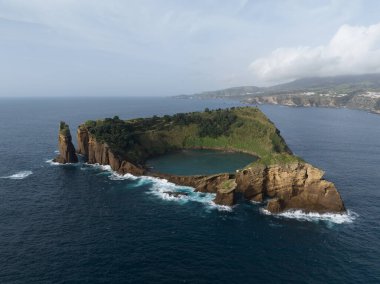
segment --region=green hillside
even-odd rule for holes
[[[98,141],[107,143],[114,153],[123,159],[127,159],[132,162],[142,164],[151,156],[163,154],[170,151],[188,148],[208,148],[226,150],[242,151],[256,155],[260,158],[256,163],[271,164],[292,162],[300,159],[292,154],[279,132],[271,121],[258,109],[254,107],[239,107],[241,108],[221,109],[211,111],[207,109],[203,112],[181,113],[170,116],[142,118],[123,121],[117,117],[94,121],[88,121],[79,127],[85,127]]]

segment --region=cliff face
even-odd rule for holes
[[[59,151],[59,155],[53,160],[56,162],[64,164],[69,163],[77,163],[78,159],[76,153],[75,154],[75,149],[72,143],[72,139],[69,127],[66,123],[62,122],[61,121],[58,139]]]
[[[323,180],[323,172],[307,163],[299,162],[289,164],[266,166],[259,165],[231,174],[226,173],[207,176],[180,176],[147,172],[144,168],[117,157],[106,143],[99,142],[84,128],[79,127],[77,132],[78,140],[78,152],[86,157],[90,164],[98,163],[104,165],[110,165],[113,170],[122,174],[129,173],[136,175],[148,175],[165,179],[176,184],[194,187],[196,191],[211,193],[216,193],[215,204],[232,206],[235,202],[238,194],[249,200],[261,202],[268,200],[267,210],[276,213],[292,209],[299,209],[308,212],[344,212],[345,208],[341,198],[333,183]]]
[[[326,212],[343,212],[345,209],[343,202],[334,184],[323,179],[324,172],[306,163],[292,163],[294,164],[269,166],[259,166],[243,170],[238,173],[236,179],[237,187],[237,191],[242,193],[246,199],[260,202],[267,198],[272,198],[268,203],[267,209],[271,212],[276,213],[286,210],[293,209],[299,209],[305,211],[311,211],[323,213]]]
[[[79,127],[77,131],[78,153],[86,157],[88,163],[92,164],[109,165],[111,166],[112,170],[116,171],[122,174],[129,173],[136,175],[140,175],[144,174],[145,170],[141,167],[139,167],[127,161],[122,160],[113,153],[109,146],[105,143],[98,142],[93,136],[91,136],[85,128]]]
[[[234,177],[223,182],[218,185],[218,189],[216,193],[216,196],[214,200],[215,203],[221,205],[233,206],[236,202],[236,196],[235,192],[237,187],[236,180],[236,178]]]

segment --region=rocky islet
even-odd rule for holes
[[[286,163],[266,164],[258,162],[253,163],[243,169],[237,169],[235,173],[224,173],[211,175],[181,176],[164,173],[151,172],[141,164],[137,164],[116,154],[106,142],[97,140],[85,125],[80,125],[77,131],[78,153],[84,156],[89,164],[95,164],[108,165],[115,171],[121,174],[129,173],[138,176],[145,175],[165,179],[176,184],[193,187],[197,192],[216,193],[215,204],[231,206],[235,204],[240,196],[255,202],[267,202],[266,209],[273,213],[279,213],[288,210],[302,210],[306,212],[331,213],[340,213],[346,211],[345,207],[338,191],[333,183],[323,179],[324,172],[301,160],[290,161]],[[68,130],[64,136],[60,129],[59,140],[60,156],[55,160],[60,163],[77,162],[74,147],[71,142],[71,136]],[[179,197],[183,194],[171,193],[170,196]],[[69,127],[65,124],[65,130]]]

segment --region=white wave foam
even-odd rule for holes
[[[52,166],[79,166],[82,164],[78,163],[67,163],[63,164],[58,162],[54,162],[54,159],[48,159],[50,160],[46,160],[45,162]]]
[[[54,160],[52,159],[48,160],[45,161],[45,162],[53,166],[55,166],[62,165],[60,163],[52,161]]]
[[[211,209],[215,209],[214,208],[218,210],[219,211],[224,211],[231,212],[233,211],[233,207],[224,205],[219,205],[215,203],[212,200],[209,204],[209,206]]]
[[[216,209],[222,211],[232,211],[232,208],[228,206],[223,206],[215,204],[212,200],[215,198],[215,194],[211,193],[207,193],[195,192],[194,188],[186,186],[180,186],[170,182],[168,180],[147,176],[135,176],[131,174],[127,173],[122,175],[112,170],[109,165],[91,164],[85,163],[83,170],[87,168],[84,167],[90,167],[111,173],[108,177],[111,180],[117,181],[126,180],[133,181],[132,186],[140,186],[146,184],[150,185],[149,191],[147,193],[155,196],[161,199],[170,201],[174,201],[182,203],[186,203],[190,201],[202,203],[211,209]],[[176,192],[184,193],[176,196],[168,192],[178,193]]]
[[[180,186],[163,179],[156,178],[152,177],[143,177],[147,180],[151,180],[152,184],[150,191],[150,193],[164,200],[172,201],[176,201],[181,203],[194,202],[202,203],[204,205],[209,209],[215,209],[221,211],[226,211],[231,212],[233,209],[233,207],[220,205],[214,203],[213,201],[216,195],[215,193],[206,193],[198,192],[194,191],[194,188],[186,186]],[[186,193],[183,195],[174,196],[167,192],[173,192]]]
[[[284,218],[295,219],[301,221],[309,221],[313,222],[324,221],[333,223],[337,224],[352,223],[359,215],[353,211],[347,210],[347,213],[339,214],[341,213],[319,213],[311,212],[307,213],[300,210],[296,210],[286,211],[281,213],[275,214],[270,213],[267,209],[261,209],[260,211],[266,215],[271,215],[278,218]]]
[[[109,165],[102,165],[97,163],[93,164],[91,164],[85,163],[86,166],[88,166],[98,169],[105,171],[113,172],[111,166]]]
[[[17,173],[9,176],[0,177],[2,178],[7,179],[16,179],[18,180],[23,179],[33,174],[33,172],[31,171],[21,171]]]
[[[112,172],[111,176],[109,176],[109,179],[114,180],[136,180],[139,178],[131,174],[127,173],[123,175],[119,174],[116,172]]]
[[[86,163],[81,164],[86,167],[90,167],[96,169],[102,170],[103,171],[107,171],[112,173],[114,172],[111,167],[110,165],[102,165],[98,163],[92,164]],[[80,168],[83,169],[85,168]]]

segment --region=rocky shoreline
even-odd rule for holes
[[[137,165],[129,161],[121,159],[113,153],[110,147],[105,143],[98,142],[83,125],[77,129],[77,138],[78,144],[77,153],[83,155],[90,164],[108,165],[115,171],[123,175],[129,173],[138,176],[145,175],[165,179],[176,184],[194,187],[198,192],[216,193],[215,204],[231,206],[235,204],[239,195],[248,200],[259,202],[267,202],[266,209],[274,214],[288,210],[302,210],[306,212],[331,213],[340,213],[346,211],[344,204],[334,184],[323,179],[324,172],[307,163],[301,162],[295,162],[287,164],[269,165],[269,166],[258,164],[232,173],[224,173],[213,175],[181,176],[161,173],[151,172],[142,165]],[[71,160],[63,157],[76,157],[75,149],[71,142],[71,135],[63,136],[59,133],[59,145],[60,155],[55,159],[58,163],[75,162],[75,158]]]

